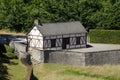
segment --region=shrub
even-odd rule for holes
[[[93,31],[93,29],[89,31],[90,41],[92,43],[105,43],[116,44],[120,44],[120,30],[100,30],[94,29]]]
[[[6,50],[7,54],[8,52],[13,53],[14,49],[11,47],[7,45],[5,45]]]
[[[16,59],[18,57],[13,53],[6,53],[4,54],[8,57],[6,58],[12,59]]]
[[[14,51],[15,50],[11,47],[7,45],[5,45],[6,51],[7,52],[3,54],[7,56],[7,58],[12,59],[16,59],[18,57],[13,53]]]

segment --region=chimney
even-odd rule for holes
[[[39,25],[39,23],[38,19],[35,19],[34,22],[35,25]]]
[[[41,25],[42,27],[42,23],[37,19],[35,19],[34,22],[35,25]]]

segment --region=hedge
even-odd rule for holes
[[[101,43],[114,44],[120,44],[120,30],[102,30],[92,29],[89,31],[90,41],[92,43]]]

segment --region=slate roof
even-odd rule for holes
[[[41,34],[45,35],[43,36],[56,35],[68,34],[79,33],[86,33],[87,32],[85,28],[83,26],[79,21],[74,21],[76,22],[71,22],[57,23],[50,23],[44,24],[41,26],[42,25],[37,25],[38,30],[42,33]]]

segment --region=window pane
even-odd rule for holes
[[[56,47],[56,39],[51,39],[51,47]]]

